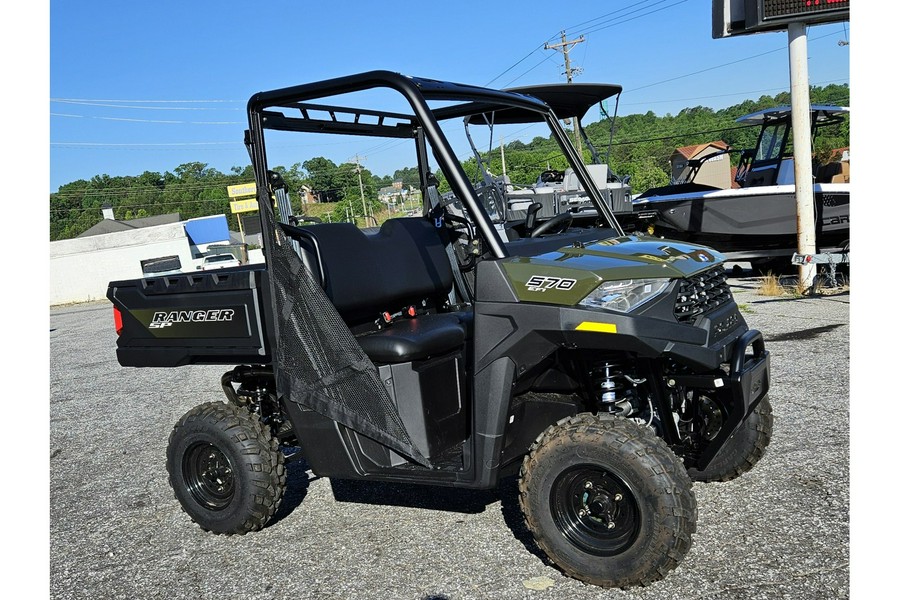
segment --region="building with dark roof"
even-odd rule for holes
[[[80,238],[98,235],[132,230],[180,222],[181,218],[179,213],[172,213],[161,215],[128,220],[115,220],[113,210],[110,206],[106,205],[102,207],[104,219],[76,237]]]

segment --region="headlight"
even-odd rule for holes
[[[578,304],[591,308],[599,308],[623,312],[629,312],[646,303],[666,290],[671,280],[667,279],[633,279],[627,280],[607,281],[603,283]]]

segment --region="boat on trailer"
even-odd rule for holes
[[[760,126],[755,148],[748,150],[726,149],[689,162],[689,172],[685,182],[647,190],[634,199],[634,210],[653,210],[656,214],[651,231],[656,236],[697,243],[713,247],[734,261],[747,260],[759,268],[779,262],[786,263],[797,249],[797,213],[791,128],[791,108],[783,106],[759,111],[737,118],[738,123]],[[849,151],[842,162],[813,165],[814,185],[815,229],[818,253],[849,251]],[[735,187],[722,189],[693,181],[705,161],[740,151],[740,159],[734,179]],[[813,139],[820,128],[842,122],[850,108],[830,105],[811,105],[811,123]]]

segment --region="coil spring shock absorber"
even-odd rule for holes
[[[604,360],[595,364],[595,366],[590,372],[592,388],[599,403],[598,410],[626,417],[632,416],[643,406],[639,396],[636,392],[637,387],[646,382],[646,378],[638,378],[634,372],[627,373],[624,364],[612,361]]]
[[[609,412],[615,412],[615,405],[620,399],[619,394],[625,390],[626,386],[624,383],[625,377],[620,364],[608,361],[602,361],[592,372],[592,382],[595,391],[602,406],[602,410]]]
[[[601,402],[604,404],[614,404],[617,400],[617,394],[626,388],[622,382],[624,378],[620,365],[615,363],[606,362],[601,367],[600,373],[602,378],[599,384],[601,395]]]

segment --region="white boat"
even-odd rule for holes
[[[656,216],[651,231],[657,236],[703,244],[717,249],[733,260],[749,260],[759,266],[769,261],[789,258],[797,249],[797,214],[791,136],[791,107],[777,107],[756,112],[736,119],[741,123],[761,126],[755,149],[741,151],[741,157],[734,180],[737,186],[725,190],[692,181],[705,160],[736,151],[728,149],[689,163],[691,173],[687,181],[645,191],[633,201],[635,211],[655,210]],[[816,239],[819,252],[839,252],[849,249],[849,151],[841,162],[813,166]],[[811,108],[812,136],[822,127],[842,122],[849,108],[814,104]]]

